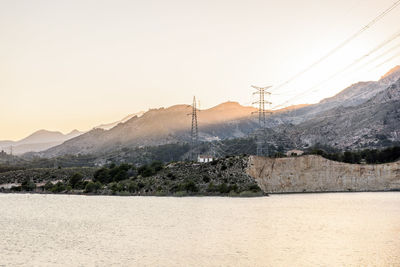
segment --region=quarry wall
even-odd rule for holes
[[[400,190],[400,161],[392,163],[371,165],[363,164],[350,164],[332,161],[316,155],[304,155],[306,156],[283,158],[269,158],[254,156],[250,156],[248,166],[246,172],[255,179],[263,191],[267,193],[315,192],[330,192],[335,191],[339,192],[348,191],[379,191]]]

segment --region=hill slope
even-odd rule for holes
[[[310,146],[317,143],[330,145],[339,148],[346,149],[382,147],[396,142],[400,142],[400,79],[364,103],[356,106],[340,106],[329,110],[312,119],[306,121],[288,129],[287,133],[294,142],[303,146]]]
[[[187,115],[191,112],[191,106],[187,105],[176,105],[168,108],[152,109],[145,113],[140,117],[134,117],[124,123],[121,123],[109,130],[95,129],[41,153],[41,155],[48,157],[66,154],[87,153],[95,153],[107,151],[122,147],[148,146],[189,141],[190,137],[191,116]],[[206,110],[199,111],[198,122],[201,127],[200,140],[221,139],[229,137],[243,137],[251,133],[256,125],[256,121],[249,116],[257,109],[250,107],[245,107],[235,102],[227,102]]]

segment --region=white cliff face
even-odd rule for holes
[[[306,156],[286,158],[268,158],[253,156],[249,158],[247,173],[255,179],[263,191],[267,193],[311,192],[348,191],[375,191],[400,190],[400,161],[392,163],[371,165],[349,164],[332,161],[319,156],[311,155]]]

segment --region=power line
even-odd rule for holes
[[[387,59],[383,62],[374,67],[374,69],[378,68],[383,65],[386,64],[386,63],[391,61],[396,58],[400,56],[400,52]]]
[[[392,11],[398,6],[400,5],[400,0],[396,0],[391,6],[381,13],[366,25],[330,51],[327,54],[320,58],[318,60],[307,67],[290,78],[273,89],[274,90],[278,89],[290,83],[322,62],[334,54],[345,46],[360,35],[371,27],[382,19],[388,14]]]
[[[381,58],[386,55],[393,51],[398,50],[396,49],[400,48],[400,43],[386,50],[382,53],[372,59],[366,63],[356,69],[351,73],[353,73],[360,70]]]
[[[326,79],[322,81],[310,88],[298,94],[282,103],[278,105],[273,107],[273,109],[283,106],[291,101],[307,94],[319,90],[314,90],[320,87],[322,85],[331,80],[342,73],[346,71],[374,53],[394,40],[400,37],[400,31],[397,31],[397,32],[380,44],[371,50],[366,54],[357,59],[350,64],[349,65],[330,76]]]

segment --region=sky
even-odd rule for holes
[[[277,1],[259,0],[236,1],[232,0],[205,0],[201,1],[155,0],[138,1],[132,0],[34,0],[0,0],[0,140],[18,140],[39,129],[56,130],[66,133],[74,129],[85,131],[100,124],[116,121],[131,113],[178,104],[190,104],[194,94],[200,101],[200,109],[208,108],[227,101],[235,101],[248,106],[255,101],[251,85],[266,86],[278,86],[315,62],[367,24],[396,1],[390,0],[284,0]],[[400,51],[400,37],[367,57],[356,66],[325,82],[330,77],[370,51],[399,30],[400,5],[372,27],[330,57],[284,87],[272,90],[272,108],[302,103],[313,103],[337,93],[356,81],[376,80],[391,68],[400,64],[400,56],[384,62]]]

